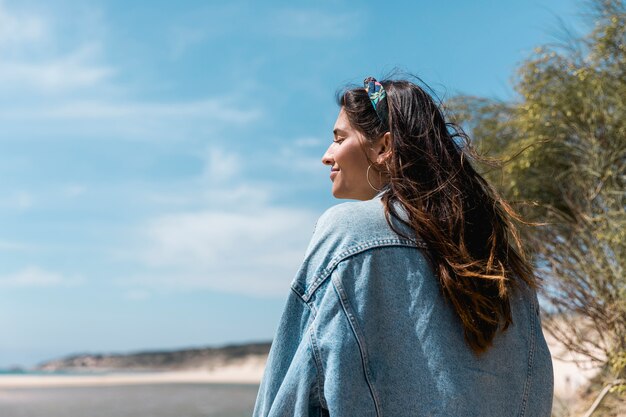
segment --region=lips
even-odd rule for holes
[[[330,179],[333,180],[334,180],[335,176],[336,176],[338,171],[340,170],[336,169],[332,169],[330,175]]]

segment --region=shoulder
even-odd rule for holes
[[[375,226],[381,227],[380,220],[385,221],[384,207],[380,199],[374,199],[372,200],[347,202],[338,204],[327,209],[319,218],[316,225],[316,230],[324,231],[327,230],[337,234],[345,233],[362,232]]]
[[[327,209],[319,218],[316,224],[313,235],[308,247],[302,264],[292,284],[292,288],[302,295],[306,300],[329,275],[338,264],[358,254],[376,247],[408,246],[413,247],[425,247],[422,241],[414,238],[415,234],[413,230],[390,216],[390,220],[394,227],[393,229],[387,221],[384,204],[380,198],[376,198],[369,200],[340,203]]]
[[[319,218],[315,227],[314,237],[322,238],[329,235],[339,238],[348,242],[359,242],[384,239],[406,238],[415,236],[415,232],[409,227],[391,214],[387,214],[383,201],[379,197],[369,200],[340,203],[327,209]],[[396,203],[396,211],[402,218],[407,219],[403,209]]]

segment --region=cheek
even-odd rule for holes
[[[354,147],[349,145],[340,149],[336,155],[336,159],[341,169],[347,169],[354,170],[354,168],[360,164],[359,156],[357,151]]]
[[[362,152],[361,148],[352,148],[344,157],[344,165],[349,168],[352,172],[357,173],[363,171],[367,168],[367,161]]]

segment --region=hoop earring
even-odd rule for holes
[[[370,163],[367,169],[366,173],[366,177],[367,181],[371,188],[378,192],[382,191],[382,189],[378,189],[374,187],[371,183],[369,179],[369,171],[372,166],[372,164]]]

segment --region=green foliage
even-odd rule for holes
[[[526,230],[526,236],[533,253],[538,272],[544,279],[544,296],[547,312],[556,320],[547,320],[549,330],[572,350],[586,355],[600,365],[608,365],[614,378],[624,377],[626,366],[626,5],[621,0],[596,0],[589,5],[594,26],[585,37],[569,39],[567,44],[536,48],[533,54],[519,66],[515,80],[516,102],[504,102],[468,96],[457,97],[446,104],[469,133],[480,153],[486,153],[504,160],[501,171],[490,171],[485,174],[500,190],[504,196],[514,201],[533,202],[528,206],[521,206],[520,210],[527,219],[545,222],[544,226]]]

